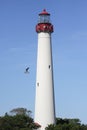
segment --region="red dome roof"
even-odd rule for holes
[[[39,15],[50,15],[48,12],[47,13],[45,8]]]

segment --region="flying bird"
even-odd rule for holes
[[[28,66],[25,70],[25,73],[29,73],[29,70],[28,72],[29,68]]]

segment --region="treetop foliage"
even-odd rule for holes
[[[39,127],[37,126],[36,126],[34,122],[32,117],[30,115],[31,111],[26,110],[28,109],[22,108],[17,108],[12,110],[9,112],[13,114],[8,115],[10,114],[6,113],[5,114],[5,115],[1,117],[0,118],[0,130],[31,130]]]
[[[47,126],[49,127],[46,127],[46,130],[87,130],[87,125],[81,124],[81,121],[80,120],[76,118],[77,119],[69,119],[65,118],[65,119],[60,118],[56,118],[56,125],[51,125],[53,124]]]
[[[14,109],[13,109],[9,112],[12,114],[5,113],[5,115],[0,117],[0,130],[33,130],[39,128],[40,126],[36,124],[31,116],[31,111],[30,111],[25,108],[16,108]],[[45,130],[87,130],[87,125],[81,124],[81,121],[80,120],[76,118],[74,119],[70,119],[66,118],[64,119],[60,118],[56,118],[56,123],[55,125],[51,124],[47,126]]]
[[[10,113],[14,115],[29,115],[30,117],[31,111],[26,109],[27,108],[15,108],[11,110]]]

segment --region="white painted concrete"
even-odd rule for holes
[[[44,32],[40,32],[39,34],[38,32],[38,46],[37,63],[37,68],[36,85],[36,89],[35,106],[35,117],[34,121],[41,125],[41,129],[39,130],[45,130],[45,127],[47,127],[49,123],[50,124],[55,124],[55,108],[54,93],[54,89],[53,72],[52,57],[52,53],[51,38],[51,34],[49,33]]]

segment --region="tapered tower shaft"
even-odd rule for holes
[[[37,67],[36,84],[36,90],[35,107],[35,122],[36,122],[41,126],[40,128],[41,130],[45,130],[45,126],[46,127],[50,124],[55,124],[55,108],[54,93],[54,89],[53,72],[53,68],[52,55],[51,34],[53,31],[53,26],[50,22],[49,18],[50,14],[45,11],[47,10],[43,10],[43,12],[38,16],[40,17],[39,22],[36,26],[36,31],[38,34],[38,44],[37,61]]]

